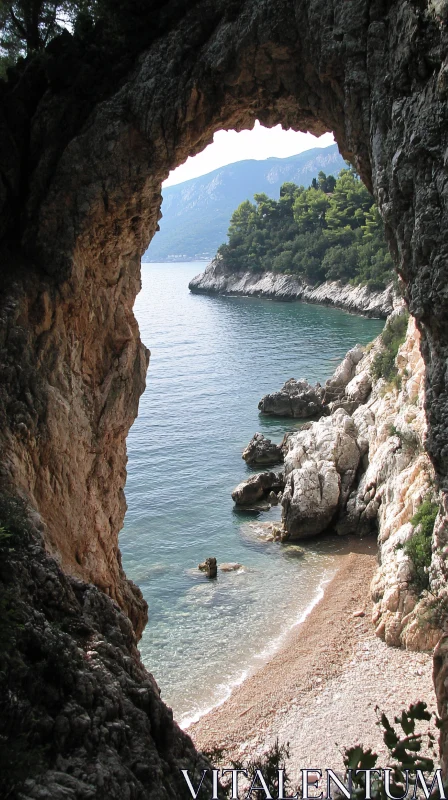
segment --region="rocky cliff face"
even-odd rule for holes
[[[432,649],[441,636],[441,610],[445,602],[446,589],[440,573],[440,551],[434,542],[429,591],[420,591],[415,582],[415,566],[403,546],[415,535],[411,520],[428,497],[438,500],[434,484],[434,470],[424,449],[427,427],[424,406],[424,365],[420,352],[420,335],[411,317],[406,338],[397,355],[398,377],[394,385],[371,375],[373,361],[381,347],[380,338],[357,364],[355,376],[345,386],[345,396],[335,403],[331,415],[309,425],[303,431],[290,435],[283,448],[286,486],[282,499],[284,539],[304,538],[333,528],[340,534],[378,534],[380,564],[371,588],[375,604],[373,618],[377,634],[391,646],[401,646],[411,649]],[[344,408],[347,397],[352,398],[355,390],[364,385],[367,374],[371,390],[366,397],[359,398],[350,416]]]
[[[114,601],[90,584],[65,574],[44,549],[39,522],[30,520],[20,503],[3,496],[0,501],[1,516],[9,531],[7,539],[0,531],[0,577],[1,599],[0,642],[0,767],[2,796],[51,800],[122,800],[126,798],[176,799],[187,796],[186,786],[180,771],[181,767],[201,769],[209,765],[195,751],[191,741],[177,726],[170,710],[162,702],[156,682],[141,663],[131,622]]]
[[[403,546],[415,534],[411,521],[425,499],[429,497],[439,500],[435,487],[433,467],[424,449],[427,433],[427,426],[424,408],[424,386],[425,372],[420,350],[420,335],[411,317],[407,337],[397,356],[400,384],[399,390],[389,386],[383,381],[376,382],[367,404],[360,407],[353,416],[358,429],[366,438],[369,444],[368,467],[351,499],[348,517],[342,524],[342,530],[347,525],[363,526],[363,519],[371,518],[376,507],[379,534],[380,566],[372,585],[372,595],[375,602],[373,618],[377,634],[391,646],[403,646],[409,649],[433,649],[441,635],[440,622],[430,611],[431,606],[440,605],[442,595],[436,590],[437,555],[435,546],[433,552],[432,580],[429,593],[420,594],[413,579],[414,567]]]
[[[427,447],[446,506],[448,466],[447,287],[447,174],[445,162],[448,130],[447,8],[445,3],[369,0],[248,0],[243,3],[167,0],[149,8],[132,39],[132,47],[123,47],[117,59],[94,39],[82,40],[66,34],[52,44],[44,58],[18,68],[8,84],[1,84],[0,166],[1,340],[1,480],[3,489],[22,495],[43,521],[45,545],[74,577],[94,582],[122,604],[139,632],[146,616],[141,597],[122,575],[117,540],[124,513],[125,440],[142,389],[147,356],[140,343],[131,305],[139,285],[139,259],[156,229],[161,201],[160,187],[170,170],[209,143],[218,128],[249,128],[254,121],[320,133],[332,129],[344,157],[351,159],[377,200],[420,335],[426,378]],[[437,521],[438,573],[446,581],[448,529],[446,512]],[[447,717],[443,649],[439,651],[438,691],[442,716]],[[98,691],[107,692],[111,675],[98,671]],[[154,765],[163,786],[162,741]],[[448,751],[443,730],[442,749]]]
[[[208,266],[205,271],[190,282],[189,287],[192,292],[212,294],[255,296],[286,301],[300,301],[334,306],[353,312],[363,314],[367,316],[385,318],[392,312],[396,301],[392,285],[381,292],[369,290],[366,286],[356,287],[342,284],[338,281],[328,281],[316,287],[311,286],[294,276],[269,272],[260,275],[249,271],[237,273],[229,271],[223,264],[220,258],[216,257]]]
[[[125,438],[137,411],[138,400],[144,386],[149,354],[140,342],[132,305],[140,284],[137,262],[128,262],[126,269],[118,264],[114,271],[86,270],[83,281],[73,296],[50,280],[25,275],[23,282],[15,280],[0,301],[2,325],[0,340],[2,459],[0,475],[4,486],[26,498],[43,520],[46,546],[70,574],[95,584],[121,605],[131,619],[139,636],[147,619],[146,605],[138,588],[127,580],[121,567],[117,538],[126,507],[124,495],[126,454]]]

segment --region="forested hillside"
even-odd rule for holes
[[[325,148],[315,148],[287,158],[271,158],[264,160],[245,160],[225,166],[205,175],[174,186],[163,188],[162,218],[160,222],[160,231],[156,234],[142,261],[176,261],[200,258],[212,258],[220,244],[225,238],[233,211],[244,200],[250,198],[258,191],[278,200],[281,186],[286,180],[309,186],[321,169],[336,174],[345,165],[336,144]]]
[[[263,193],[254,195],[254,204],[247,200],[240,204],[232,216],[228,234],[228,243],[220,246],[218,252],[231,270],[273,271],[300,275],[312,284],[328,280],[339,280],[356,284],[363,283],[374,289],[383,289],[393,278],[393,263],[385,240],[383,223],[371,196],[354,171],[350,168],[341,170],[338,179],[321,171],[308,189],[290,182],[282,184],[278,202]]]

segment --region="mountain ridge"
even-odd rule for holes
[[[270,197],[278,199],[281,185],[287,181],[308,185],[320,170],[336,175],[346,165],[335,144],[324,148],[317,147],[286,158],[271,157],[264,160],[247,159],[218,168],[207,174],[164,189],[160,228],[143,257],[142,262],[197,260],[209,260],[214,256],[219,245],[225,241],[231,215],[240,203],[247,199],[252,199],[254,193],[264,192]]]

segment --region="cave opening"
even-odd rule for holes
[[[250,127],[255,120],[319,134],[333,129],[343,155],[350,159],[378,201],[405,288],[407,302],[421,333],[426,372],[427,448],[436,470],[438,486],[445,490],[448,469],[446,356],[448,347],[446,324],[446,167],[447,105],[446,28],[442,4],[344,2],[248,2],[237,8],[222,2],[193,4],[133,63],[116,88],[98,86],[86,118],[78,109],[80,92],[63,92],[45,83],[45,95],[20,114],[6,117],[5,178],[2,184],[2,233],[6,240],[4,340],[9,379],[1,391],[5,413],[1,434],[5,457],[4,479],[29,500],[44,522],[45,545],[67,572],[102,589],[126,611],[138,636],[146,623],[145,601],[123,572],[117,543],[125,510],[126,437],[136,414],[145,379],[147,358],[132,310],[140,284],[140,258],[157,227],[161,186],[172,168],[205,146],[217,129]],[[446,512],[440,516],[434,538],[439,589],[446,585]],[[446,640],[442,640],[435,659],[437,698],[443,714],[446,706]],[[446,750],[444,727],[440,745]]]
[[[142,265],[142,285],[134,309],[143,342],[152,350],[146,388],[140,400],[139,413],[127,437],[128,465],[125,491],[128,509],[120,544],[125,573],[139,586],[149,607],[149,621],[139,645],[145,664],[159,682],[163,697],[174,709],[176,719],[185,727],[224,699],[237,684],[279,647],[296,621],[314,600],[338,562],[357,542],[328,538],[308,545],[301,564],[298,549],[264,541],[269,525],[280,521],[280,507],[258,515],[234,513],[230,493],[235,484],[254,473],[242,465],[241,451],[257,430],[279,442],[291,428],[291,421],[259,416],[256,408],[260,397],[293,375],[324,383],[351,346],[369,342],[382,330],[382,321],[347,314],[337,309],[251,298],[204,298],[189,293],[188,282],[206,267],[207,261],[183,261],[178,253],[172,263],[157,263],[150,250]],[[218,564],[241,564],[237,570],[221,574],[217,583],[208,582],[196,567],[208,556],[218,556]],[[317,161],[313,168],[337,172],[346,165],[331,149],[331,155],[312,152]],[[230,652],[223,658],[222,642],[234,642]],[[306,183],[310,161],[298,183]],[[191,179],[185,187],[191,204]],[[218,178],[211,176],[214,193]]]

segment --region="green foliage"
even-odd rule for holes
[[[382,713],[379,719],[378,723],[383,730],[383,738],[391,756],[392,761],[390,765],[392,772],[391,789],[393,796],[401,796],[405,790],[405,779],[404,770],[419,770],[434,771],[434,760],[420,755],[423,741],[423,735],[415,732],[415,721],[430,721],[431,715],[427,709],[426,703],[420,701],[410,707],[407,711],[403,710],[401,715],[394,718],[394,722],[400,726],[403,732],[403,736],[391,725],[386,715]],[[344,762],[346,769],[373,769],[377,766],[378,755],[358,745],[345,751]],[[372,785],[372,800],[383,800],[387,797],[383,783],[373,776]],[[351,797],[358,798],[365,798],[365,781],[364,776],[353,776],[354,789]],[[429,747],[432,749],[434,745],[434,735],[427,733]],[[414,776],[410,775],[410,784]]]
[[[414,532],[411,538],[405,543],[403,548],[405,553],[410,559],[414,568],[413,583],[420,593],[429,588],[429,574],[428,572],[431,561],[432,551],[432,538],[435,522],[439,508],[437,504],[431,498],[426,498],[410,522],[414,528]]]
[[[147,46],[169,26],[173,27],[186,13],[185,3],[173,3],[167,0],[108,0],[0,0],[0,77],[8,78],[8,68],[20,62],[21,57],[36,61],[52,40],[59,38],[58,42],[50,51],[60,63],[62,58],[64,72],[70,66],[68,74],[58,76],[63,83],[72,78],[71,70],[86,70],[86,64],[95,67],[95,82],[104,77],[100,65],[99,55],[106,61],[108,71],[118,76],[133,56]]]
[[[400,440],[402,446],[415,453],[421,449],[421,446],[419,438],[416,432],[412,429],[402,430],[397,429],[394,425],[389,425],[389,432],[390,436],[397,436]]]
[[[407,327],[409,316],[405,313],[391,318],[387,323],[381,336],[382,340],[383,348],[375,357],[372,363],[372,374],[375,379],[384,378],[386,381],[391,382],[398,377],[398,371],[395,362],[399,347],[405,340]]]
[[[425,739],[429,750],[434,749],[435,737],[429,730],[425,735],[416,732],[416,722],[424,721],[429,722],[432,717],[425,702],[421,701],[411,705],[407,711],[403,710],[400,716],[394,717],[394,723],[401,728],[401,732],[391,724],[385,713],[380,714],[377,724],[382,728],[383,738],[390,755],[389,767],[391,771],[391,792],[394,797],[401,797],[406,791],[406,783],[405,770],[410,770],[409,781],[410,786],[414,785],[416,770],[433,773],[434,767],[434,759],[421,755],[421,750]],[[365,749],[361,744],[344,751],[344,764],[347,770],[354,770],[375,769],[379,757],[369,749]],[[361,800],[365,799],[365,779],[362,774],[357,776],[352,773],[353,788],[350,796]],[[385,790],[384,783],[372,775],[372,800],[386,800],[387,796]]]
[[[409,788],[415,784],[415,775],[417,770],[428,773],[434,773],[434,758],[422,755],[422,749],[424,745],[430,752],[434,750],[436,736],[428,729],[424,733],[416,731],[416,723],[429,722],[434,718],[436,726],[440,724],[438,718],[429,712],[425,702],[421,701],[415,703],[395,717],[392,725],[385,713],[381,713],[377,707],[378,720],[377,725],[381,728],[384,742],[389,753],[388,766],[391,770],[391,782],[390,791],[395,798],[405,795],[406,781],[405,770],[409,770]],[[226,761],[224,750],[209,751],[203,754],[214,764],[222,763],[235,769],[246,769],[250,778],[258,768],[265,778],[272,797],[278,797],[278,770],[283,768],[285,780],[285,796],[292,796],[297,789],[291,785],[286,768],[289,757],[289,745],[279,745],[278,739],[273,746],[261,757],[248,762]],[[379,755],[359,744],[344,751],[343,759],[346,772],[344,784],[351,787],[351,799],[356,800],[364,800],[366,793],[365,776],[355,774],[356,770],[372,770],[377,768]],[[388,800],[383,781],[372,775],[371,788],[371,800]],[[225,797],[231,797],[230,787],[224,789]]]
[[[88,3],[88,0],[0,0],[0,63],[4,74],[6,66],[10,66],[17,61],[20,56],[27,56],[44,49],[49,41],[69,26],[73,26],[78,16],[83,13],[88,13],[88,7],[93,8],[93,2]]]
[[[258,770],[262,773],[272,797],[277,797],[279,793],[278,780],[278,771],[283,769],[283,776],[284,796],[288,796],[294,794],[294,789],[287,771],[286,766],[290,756],[289,742],[282,746],[277,738],[273,745],[260,757],[247,761],[231,760],[233,759],[226,760],[226,751],[220,748],[216,748],[209,751],[203,751],[203,755],[215,766],[219,763],[225,764],[226,768],[246,770],[250,781]],[[224,792],[223,797],[230,798],[232,795],[230,786],[222,788]]]
[[[232,270],[273,271],[298,275],[312,284],[327,280],[366,284],[373,289],[383,289],[393,279],[393,264],[385,242],[382,222],[376,206],[372,205],[372,198],[352,169],[341,170],[338,179],[321,172],[308,189],[288,182],[281,187],[279,200],[275,201],[263,194],[254,195],[255,204],[246,200],[234,212],[228,232],[228,243],[221,246],[218,251],[226,264]]]

